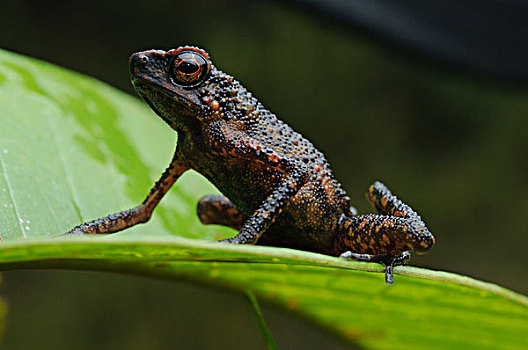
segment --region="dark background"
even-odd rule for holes
[[[445,1],[406,12],[379,0],[376,7],[356,6],[351,13],[275,1],[186,1],[152,0],[147,2],[123,1],[68,2],[7,1],[0,12],[0,46],[91,75],[133,94],[128,78],[128,57],[132,52],[153,48],[167,49],[190,43],[205,48],[219,68],[235,76],[278,116],[309,138],[326,154],[335,172],[360,212],[371,212],[363,196],[369,184],[379,179],[421,213],[438,242],[430,254],[413,259],[415,265],[461,273],[528,294],[528,274],[524,268],[528,238],[528,136],[528,92],[526,82],[526,32],[528,25],[516,22],[523,14],[495,3],[486,21],[478,17],[468,22],[464,12]],[[107,274],[38,271],[6,273],[2,293],[11,305],[5,348],[82,348],[165,348],[171,345],[198,348],[245,348],[263,345],[254,319],[242,295],[184,285]],[[265,314],[280,347],[339,347],[339,343],[307,327],[304,322],[266,306]],[[476,2],[466,1],[462,9],[474,17],[483,11]],[[411,6],[411,0],[391,3]]]

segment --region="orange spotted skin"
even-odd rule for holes
[[[233,243],[270,245],[307,250],[337,256],[346,251],[362,254],[396,256],[409,249],[423,254],[433,246],[435,240],[419,216],[408,206],[393,196],[385,186],[377,181],[369,190],[368,197],[380,215],[357,215],[340,183],[335,179],[326,158],[314,145],[269,111],[233,77],[217,69],[203,50],[189,46],[167,51],[151,50],[132,54],[130,61],[131,80],[138,93],[166,123],[178,133],[178,141],[173,161],[141,206],[116,214],[120,217],[113,221],[111,216],[80,225],[68,233],[105,233],[114,232],[147,220],[155,206],[171,185],[188,169],[192,169],[207,177],[225,196],[207,196],[198,203],[198,214],[203,223],[210,224],[215,223],[233,227],[240,231],[236,236],[224,241]]]
[[[421,254],[426,253],[434,244],[434,238],[419,215],[410,207],[397,198],[380,182],[376,182],[368,189],[367,198],[381,215],[374,214],[355,216],[341,222],[339,228],[340,234],[336,243],[336,249],[351,250],[358,253],[375,255],[384,254],[396,256],[405,251],[413,250]]]

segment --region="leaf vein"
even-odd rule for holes
[[[18,223],[23,237],[27,239],[27,235],[25,229],[24,230],[23,220],[21,217],[19,209],[15,199],[13,189],[10,182],[8,174],[7,169],[3,155],[0,152],[0,162],[2,166],[3,170],[3,174],[9,194]]]
[[[80,222],[84,222],[84,221],[75,191],[75,188],[72,183],[68,175],[67,168],[67,163],[64,159],[63,148],[62,149],[58,143],[58,140],[61,136],[51,118],[47,118],[47,122],[54,135],[56,135],[56,138],[53,137],[51,138],[56,149],[60,166],[60,170],[68,189],[70,193],[70,199],[78,218]],[[59,230],[61,229],[57,222]]]

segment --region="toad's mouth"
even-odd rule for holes
[[[153,111],[173,129],[178,131],[184,129],[184,121],[188,121],[201,110],[201,102],[191,92],[183,91],[187,94],[181,94],[179,90],[172,85],[170,87],[162,86],[156,82],[149,79],[131,75],[131,82],[139,96],[150,106]]]
[[[188,108],[198,110],[201,108],[201,101],[195,94],[182,88],[177,87],[169,82],[155,80],[148,77],[131,75],[131,81],[137,93],[150,105],[149,101],[154,96],[161,94],[165,95],[166,98],[171,99],[173,103],[177,103]]]

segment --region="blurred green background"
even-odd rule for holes
[[[528,294],[528,273],[524,267],[528,242],[528,89],[476,75],[470,75],[434,64],[408,52],[402,52],[359,31],[350,29],[280,2],[266,1],[118,1],[98,1],[84,2],[6,1],[0,12],[0,47],[46,60],[95,77],[133,94],[128,77],[128,57],[132,52],[152,48],[167,49],[190,43],[207,49],[217,67],[235,76],[268,108],[309,139],[327,155],[335,173],[361,213],[372,211],[363,197],[368,185],[379,178],[422,215],[438,242],[428,255],[413,258],[413,265],[461,273]],[[37,271],[5,273],[2,293],[11,305],[5,342],[9,349],[39,348],[166,348],[171,345],[196,348],[263,348],[256,321],[242,295],[205,288],[105,274]],[[339,348],[344,346],[298,319],[266,306],[264,312],[280,348]]]

